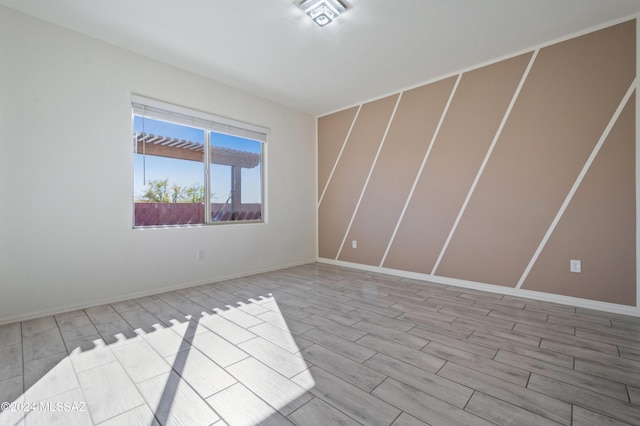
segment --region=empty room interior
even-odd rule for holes
[[[136,0],[0,0],[0,425],[72,425],[640,425],[639,146],[638,56],[640,4],[639,0],[346,0]]]

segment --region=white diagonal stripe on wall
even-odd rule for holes
[[[438,267],[447,249],[460,221],[473,194],[480,178],[482,175],[490,157],[514,106],[516,102],[538,54],[539,50],[537,48],[532,56],[527,67],[513,96],[493,139],[485,157],[479,169],[456,219],[430,274],[435,275]]]
[[[594,160],[618,119],[622,111],[628,102],[635,89],[637,77],[631,84],[623,98],[615,111],[587,160],[560,208],[553,220],[526,268],[523,273],[515,288],[520,289],[555,229],[557,225],[574,196]]]
[[[357,110],[350,127],[333,166],[326,183],[322,191],[322,193],[318,202],[318,208],[319,208],[325,193],[332,179],[334,173],[339,162],[343,152],[345,148],[355,124],[357,120],[363,104],[360,104]]]
[[[342,241],[341,243],[335,259],[338,259],[344,246],[344,244],[349,233],[363,197],[372,174],[383,146],[401,100],[404,92],[401,92],[398,97],[382,138],[370,169],[357,202],[353,213],[351,217]]]
[[[383,256],[379,265],[380,267],[384,264],[397,233],[413,195],[415,189],[420,178],[433,146],[449,108],[455,94],[463,73],[459,74],[453,87],[448,100],[442,113],[429,145],[407,198],[390,239]]]

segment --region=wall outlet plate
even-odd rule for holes
[[[581,260],[571,260],[570,263],[570,272],[579,273],[581,273]]]

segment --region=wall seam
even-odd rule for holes
[[[506,123],[523,87],[537,57],[539,49],[534,52],[514,94],[493,139],[491,144],[479,169],[462,206],[438,257],[430,274],[435,275],[441,261],[447,249],[472,196],[485,168]]]
[[[347,143],[349,139],[358,117],[362,107],[362,104],[360,104],[353,119],[344,141],[328,178],[318,202],[318,208],[320,207],[322,200],[331,181],[334,173],[340,160]],[[316,139],[318,133],[316,128]]]
[[[463,73],[459,73],[455,82],[439,121],[437,125],[426,152],[409,193],[385,251],[379,265],[381,267],[385,262],[391,247],[394,241],[409,204],[413,196],[414,191],[421,176],[424,168],[429,157],[433,146],[438,135],[445,117],[449,109],[451,103],[456,92]]]
[[[576,179],[559,210],[550,225],[548,229],[530,261],[523,273],[515,288],[520,289],[556,227],[583,180],[585,176],[617,121],[620,115],[627,104],[635,89],[636,81],[635,77],[612,116]]]
[[[401,100],[404,92],[401,91],[395,104],[384,133],[366,179],[362,189],[353,213],[350,220],[342,241],[339,249],[336,255],[336,260],[338,259],[344,246],[344,244],[349,233],[363,197],[374,169],[377,163],[380,153],[385,142],[390,128]]]

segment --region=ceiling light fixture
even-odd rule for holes
[[[339,0],[304,0],[298,5],[304,12],[314,23],[320,27],[324,27],[332,22],[342,13],[346,12],[346,6]]]

